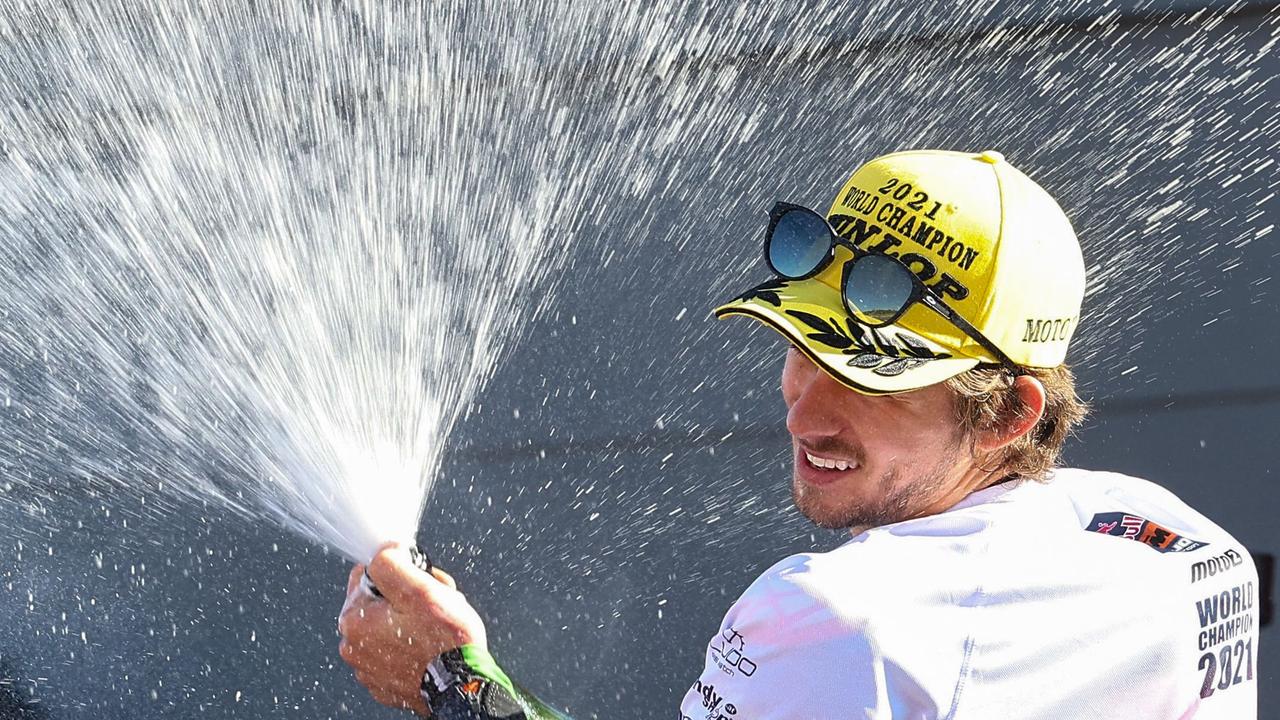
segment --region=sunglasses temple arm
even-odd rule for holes
[[[960,315],[940,300],[930,295],[925,296],[931,301],[924,303],[951,323],[989,352],[1007,369],[1016,376],[1024,373],[1023,369],[1011,360],[1003,351]]]

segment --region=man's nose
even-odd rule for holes
[[[788,430],[793,436],[804,437],[833,436],[841,431],[841,419],[837,409],[837,401],[846,390],[823,370],[814,367],[812,372],[807,374],[799,381],[795,400],[788,409],[786,424]]]

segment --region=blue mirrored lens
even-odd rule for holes
[[[795,209],[784,212],[776,221],[767,247],[768,259],[775,272],[787,278],[800,278],[812,272],[827,258],[832,245],[831,231],[824,219],[810,211]]]
[[[893,321],[910,299],[913,289],[913,278],[910,270],[895,260],[882,255],[868,255],[857,259],[849,269],[845,281],[843,291],[848,308],[861,320],[869,325],[882,325]]]

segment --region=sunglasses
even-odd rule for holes
[[[947,304],[901,261],[887,255],[868,253],[838,235],[823,216],[805,207],[779,201],[771,210],[764,248],[766,262],[776,275],[789,280],[804,280],[819,274],[834,260],[836,245],[843,245],[853,252],[854,258],[845,263],[840,287],[844,308],[852,316],[867,326],[880,327],[894,322],[917,301],[937,313],[994,356],[1002,366],[1015,375],[1023,374],[1023,370],[991,341]]]

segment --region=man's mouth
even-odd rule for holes
[[[802,450],[803,455],[808,464],[815,469],[826,470],[832,470],[841,472],[853,469],[857,469],[858,465],[856,461],[826,457]]]

